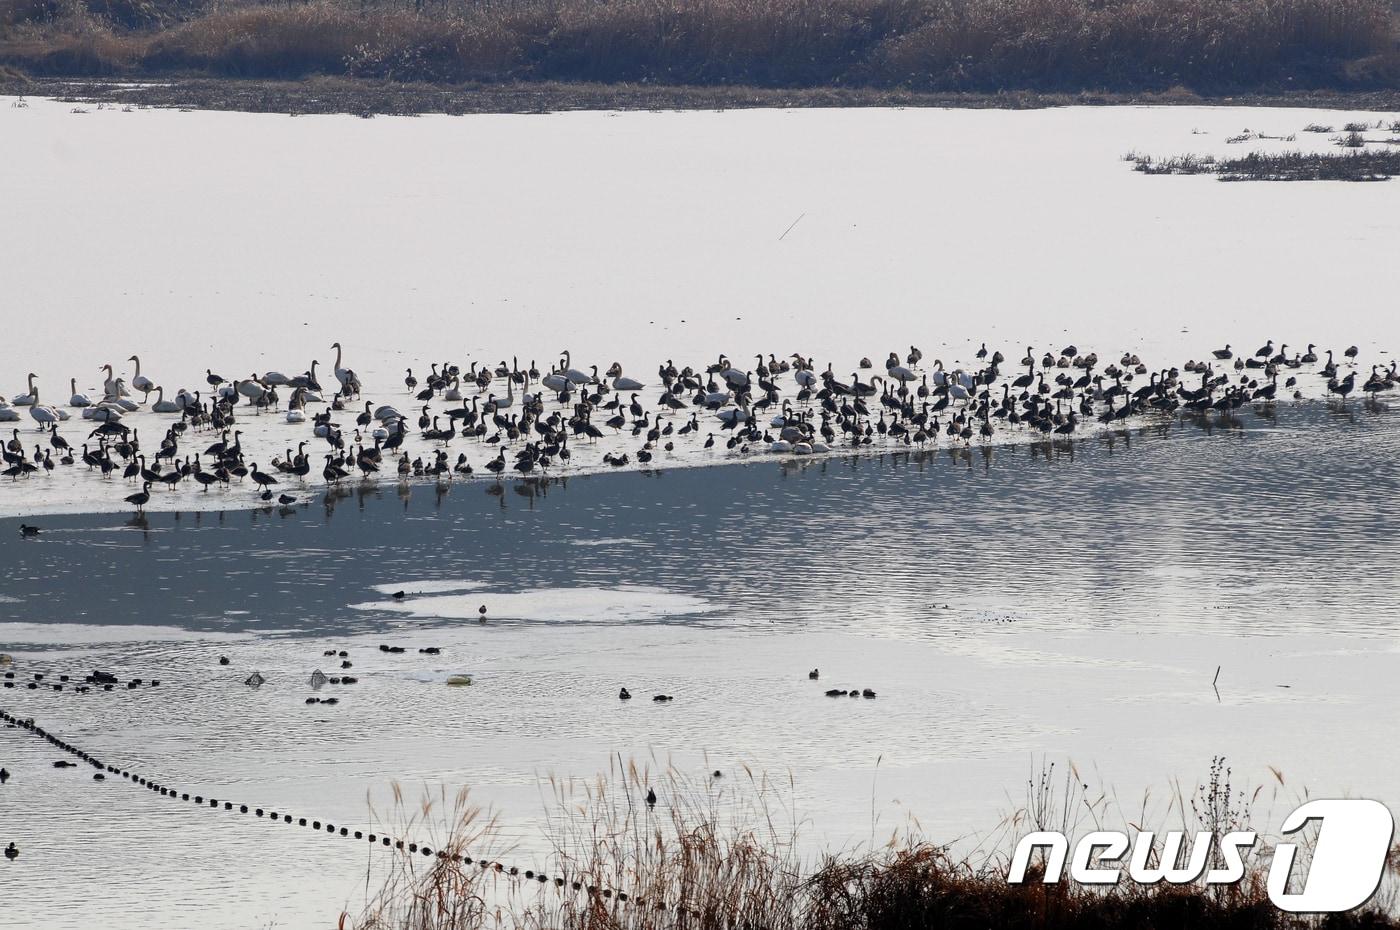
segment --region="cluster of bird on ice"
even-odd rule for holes
[[[231,380],[206,368],[206,385],[170,395],[142,371],[138,356],[129,382],[105,364],[102,395],[88,398],[71,379],[67,404],[50,404],[32,373],[25,391],[0,404],[0,421],[31,422],[42,434],[28,439],[17,426],[3,448],[5,483],[22,492],[59,468],[85,469],[99,481],[138,487],[123,500],[139,509],[183,485],[208,490],[247,486],[264,502],[290,507],[318,476],[331,486],[360,474],[366,481],[381,474],[447,480],[479,474],[533,478],[573,469],[653,467],[690,456],[813,455],[840,449],[921,447],[991,441],[999,432],[1048,442],[1100,424],[1121,424],[1133,417],[1228,416],[1242,405],[1274,402],[1281,392],[1301,400],[1306,378],[1343,402],[1357,388],[1357,349],[1289,351],[1271,340],[1251,355],[1237,356],[1229,345],[1179,367],[1151,368],[1130,352],[1104,362],[1072,345],[1038,353],[1031,348],[1016,362],[982,344],[974,365],[949,369],[914,346],[876,362],[863,357],[847,378],[797,352],[783,359],[756,354],[753,365],[738,365],[725,356],[695,367],[661,363],[650,383],[624,375],[620,366],[577,368],[567,350],[547,372],[531,365],[436,362],[420,377],[409,368],[402,383],[374,402],[336,344],[332,377],[322,381],[315,362],[295,377],[274,371]],[[1394,361],[1373,367],[1360,389],[1369,397],[1393,389],[1400,378]]]

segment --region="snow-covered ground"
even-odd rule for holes
[[[4,340],[0,340],[0,390],[7,399],[27,391],[25,374],[35,372],[44,403],[64,404],[71,384],[97,400],[108,362],[130,383],[138,354],[144,375],[167,389],[206,390],[206,368],[233,379],[276,370],[295,376],[316,360],[325,385],[338,340],[371,401],[417,415],[403,380],[407,367],[421,380],[434,362],[552,368],[565,348],[579,369],[619,362],[654,410],[662,362],[701,368],[723,354],[751,370],[754,355],[803,353],[847,381],[862,356],[876,363],[916,344],[931,361],[975,371],[978,345],[1004,351],[1008,374],[1029,345],[1037,356],[1072,343],[1108,362],[1133,352],[1151,369],[1202,358],[1227,342],[1248,353],[1270,339],[1296,350],[1359,345],[1362,377],[1398,345],[1389,276],[1400,231],[1400,188],[1392,184],[1223,184],[1209,177],[1142,177],[1121,160],[1130,151],[1162,156],[1331,147],[1336,134],[1302,132],[1305,125],[1391,122],[1395,116],[1277,109],[1077,108],[1023,112],[954,110],[821,110],[391,118],[126,110],[2,98],[0,112]],[[126,509],[130,484],[101,480],[80,466],[0,486],[0,514]],[[263,467],[311,434],[311,426],[246,412],[237,419],[246,459]],[[171,493],[155,490],[152,509],[222,508],[257,504],[251,484],[203,493],[188,481]],[[710,414],[701,429],[652,461],[665,468],[732,459]],[[602,468],[603,453],[635,455],[645,440],[628,431],[577,452],[565,473]],[[141,411],[127,416],[150,454],[174,416]],[[458,441],[447,449],[482,474],[496,447]],[[77,448],[92,425],[75,412],[61,432]],[[19,437],[29,448],[44,439],[19,407]],[[336,416],[353,447],[354,408]],[[416,458],[431,448],[415,432],[405,447]],[[219,438],[187,437],[182,457]],[[707,452],[699,439],[714,430],[722,445]],[[314,479],[325,443],[311,441]],[[277,489],[305,495],[297,481]]]

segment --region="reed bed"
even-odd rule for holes
[[[1392,13],[1386,0],[404,0],[323,0],[283,3],[192,0],[0,0],[0,62],[40,75],[201,73],[249,78],[294,78],[329,75],[435,82],[547,80],[762,87],[890,87],[958,91],[1210,88],[1396,86],[1400,79]]]
[[[1134,154],[1128,157],[1138,172],[1154,175],[1190,175],[1213,174],[1223,181],[1383,181],[1400,174],[1400,150],[1367,150],[1360,147],[1365,143],[1348,139],[1340,143],[1347,151],[1335,153],[1310,153],[1294,152],[1271,154],[1257,152],[1236,158],[1218,159],[1207,156],[1184,155],[1163,159]]]
[[[389,867],[382,886],[359,916],[341,915],[341,930],[541,930],[943,930],[1058,930],[1191,927],[1206,930],[1397,929],[1396,883],[1400,880],[1400,846],[1376,896],[1365,908],[1343,915],[1297,916],[1276,909],[1267,899],[1264,879],[1272,851],[1267,841],[1246,856],[1246,878],[1234,886],[1171,885],[1085,887],[1068,882],[1009,885],[1005,878],[1011,849],[1030,830],[1057,829],[1073,838],[1095,828],[1205,831],[1216,841],[1232,830],[1250,829],[1261,804],[1294,806],[1302,800],[1275,770],[1270,787],[1237,788],[1225,760],[1217,758],[1197,786],[1174,785],[1161,805],[1148,793],[1129,810],[1110,791],[1090,788],[1078,768],[1040,763],[1027,783],[1025,803],[1005,816],[995,830],[959,853],[924,839],[913,820],[876,842],[878,819],[873,817],[869,845],[814,856],[800,852],[803,823],[791,808],[792,785],[749,771],[695,777],[618,761],[608,775],[589,782],[548,782],[546,830],[554,846],[549,873],[570,876],[564,889],[439,858],[420,871],[405,852]],[[487,840],[479,816],[462,817],[459,806],[449,818],[456,839],[442,849],[461,850]],[[657,793],[655,808],[645,801],[647,789]]]

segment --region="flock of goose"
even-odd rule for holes
[[[650,383],[624,375],[621,366],[576,368],[568,351],[546,372],[534,365],[436,362],[421,377],[408,368],[397,405],[368,400],[358,374],[345,366],[339,342],[330,378],[317,374],[318,361],[294,377],[275,371],[229,379],[206,368],[205,385],[168,394],[144,373],[138,356],[129,382],[105,364],[101,397],[89,398],[71,378],[68,403],[51,404],[32,373],[24,392],[0,404],[0,422],[30,422],[40,435],[27,438],[17,426],[3,445],[3,475],[15,488],[36,487],[56,469],[83,469],[107,484],[128,485],[125,501],[140,511],[158,494],[192,484],[202,491],[248,486],[267,504],[292,505],[317,476],[329,484],[384,474],[445,480],[477,474],[535,477],[571,467],[655,467],[688,447],[702,455],[815,455],[843,447],[892,447],[989,441],[998,433],[1021,433],[1041,441],[1070,436],[1095,422],[1113,425],[1139,416],[1228,415],[1240,406],[1303,397],[1301,379],[1315,374],[1326,394],[1344,399],[1358,388],[1355,345],[1336,358],[1331,350],[1289,351],[1271,340],[1252,354],[1238,356],[1229,345],[1182,366],[1151,368],[1130,352],[1106,362],[1071,345],[1056,352],[1030,349],[1015,363],[983,344],[973,365],[949,369],[911,345],[907,354],[860,360],[847,378],[797,352],[784,359],[756,354],[752,365],[740,365],[723,355],[712,363],[680,367],[667,359]],[[1359,388],[1368,396],[1395,389],[1400,371],[1376,364]],[[244,448],[247,417],[268,425]]]

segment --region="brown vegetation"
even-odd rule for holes
[[[148,75],[195,72],[221,76],[271,78],[341,75],[405,81],[578,81],[774,87],[895,87],[934,90],[1037,90],[1382,86],[1399,73],[1391,12],[1385,0],[506,0],[388,3],[383,0],[326,0],[289,4],[195,0],[0,0],[0,62],[36,75]]]
[[[741,930],[1114,930],[1118,928],[1199,928],[1203,930],[1393,930],[1400,925],[1392,916],[1394,874],[1370,907],[1344,915],[1302,916],[1281,912],[1268,901],[1264,885],[1268,849],[1250,855],[1245,879],[1235,886],[1081,886],[1068,882],[1007,884],[1005,853],[1026,830],[1051,828],[1068,833],[1103,827],[1118,805],[1103,792],[1091,797],[1073,766],[1060,780],[1045,766],[1028,785],[1026,805],[1005,819],[989,851],[960,857],[905,830],[874,851],[829,855],[809,864],[796,852],[799,823],[783,803],[783,788],[747,770],[723,778],[686,779],[673,771],[655,774],[628,764],[591,784],[554,784],[555,803],[546,828],[555,845],[547,877],[466,859],[468,847],[490,841],[477,813],[454,809],[452,837],[425,862],[404,850],[392,855],[383,884],[358,918],[342,915],[341,926],[358,930],[453,930],[549,928],[560,930]],[[1188,793],[1178,788],[1167,812],[1181,817],[1181,828],[1217,836],[1247,827],[1263,788],[1248,794],[1231,786],[1229,769],[1217,758],[1204,782]],[[654,809],[642,800],[647,789],[656,788],[661,799]]]

